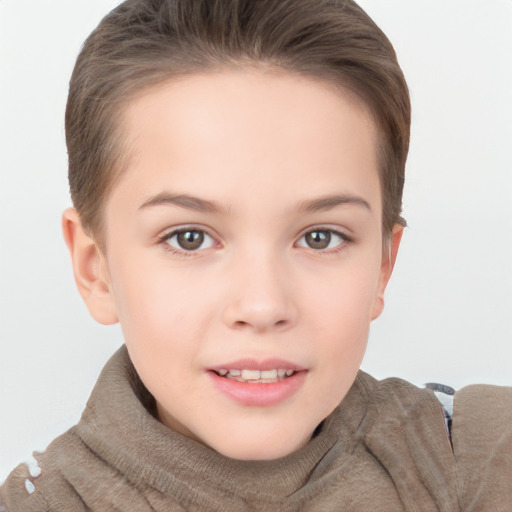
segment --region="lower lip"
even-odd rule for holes
[[[285,400],[297,392],[304,382],[306,377],[306,371],[300,371],[280,381],[273,383],[243,383],[220,376],[212,370],[207,372],[217,389],[235,401],[243,405],[264,407],[277,404]]]

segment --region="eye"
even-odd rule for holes
[[[213,247],[215,243],[214,239],[204,231],[199,229],[191,229],[187,228],[174,231],[167,234],[162,237],[162,241],[177,251],[193,252],[202,249],[207,249]]]
[[[305,233],[299,240],[297,244],[300,247],[305,247],[317,250],[324,250],[335,249],[339,247],[350,240],[346,235],[331,229],[326,229],[318,228]]]

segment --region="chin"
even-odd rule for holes
[[[306,445],[312,435],[305,436],[301,436],[299,440],[295,440],[289,436],[287,432],[283,432],[274,439],[262,439],[261,436],[254,436],[249,439],[231,438],[229,445],[215,446],[209,445],[221,454],[229,458],[244,461],[272,460],[285,457],[299,450]]]

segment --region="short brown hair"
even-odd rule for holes
[[[407,85],[390,41],[363,10],[353,0],[126,0],[105,17],[86,41],[77,60],[71,80],[66,113],[66,137],[69,159],[69,180],[72,200],[81,217],[83,225],[101,243],[104,202],[124,167],[123,159],[126,155],[119,119],[124,105],[137,94],[176,75],[230,66],[242,67],[263,64],[335,83],[354,92],[371,111],[379,130],[380,177],[383,205],[383,234],[388,237],[395,223],[405,224],[401,216],[402,195],[410,129],[410,101]]]

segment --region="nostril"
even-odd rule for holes
[[[253,325],[253,326],[258,327],[257,323],[252,324],[249,322],[239,320],[234,323],[234,327],[239,328],[245,328],[245,327]],[[280,320],[273,323],[274,327],[283,327],[287,325],[288,324],[287,320]]]

